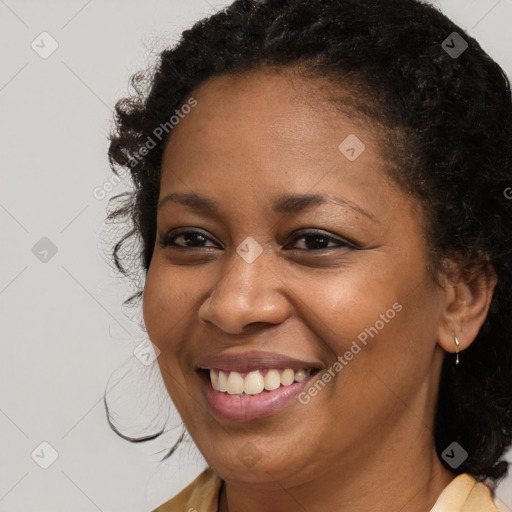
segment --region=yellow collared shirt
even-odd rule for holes
[[[493,501],[490,490],[485,484],[477,482],[470,474],[461,474],[454,478],[442,492],[430,512],[499,512]],[[218,505],[219,493],[222,486],[222,480],[214,474],[211,468],[207,468],[195,480],[172,499],[157,508],[152,512],[218,512]]]

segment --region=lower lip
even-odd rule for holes
[[[300,382],[296,382],[288,386],[282,386],[272,391],[265,391],[258,395],[236,396],[215,390],[212,385],[208,374],[204,372],[200,372],[200,377],[202,381],[204,393],[210,408],[216,417],[224,420],[237,421],[249,421],[267,417],[272,415],[283,409],[287,405],[296,399],[310,381],[316,375],[312,375]]]

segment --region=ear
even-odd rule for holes
[[[452,267],[452,271],[445,275],[445,279],[441,296],[443,303],[441,313],[442,317],[439,328],[438,337],[438,343],[446,352],[454,353],[458,350],[461,352],[470,346],[476,337],[487,316],[495,286],[498,280],[493,268],[487,261],[484,264],[476,264],[468,265],[461,269]],[[460,343],[458,348],[455,342],[455,335]]]

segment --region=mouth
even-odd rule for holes
[[[278,368],[255,370],[248,372],[226,371],[215,368],[210,369],[198,369],[203,393],[208,409],[218,420],[238,423],[255,421],[275,415],[281,411],[290,407],[303,407],[298,399],[301,394],[321,370],[317,368],[300,369]]]
[[[265,368],[244,372],[212,368],[210,369],[198,369],[206,378],[208,378],[213,389],[218,392],[228,395],[242,398],[270,393],[280,388],[285,388],[301,382],[308,378],[317,374],[320,370],[319,368],[302,368],[298,369],[288,368]]]
[[[307,385],[325,366],[322,362],[292,357],[282,354],[260,351],[235,352],[231,350],[203,357],[197,362],[196,370],[200,377],[203,394],[209,410],[217,419],[238,422],[246,422],[274,415],[286,407],[290,407]]]

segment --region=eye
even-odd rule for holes
[[[198,247],[208,247],[204,245],[209,239],[211,242],[211,238],[207,237],[204,233],[198,230],[184,229],[172,231],[163,236],[159,242],[161,247],[164,248],[170,246],[176,248],[184,249]],[[175,243],[177,238],[183,238],[184,245]]]
[[[159,242],[162,248],[171,247],[180,249],[209,247],[205,244],[209,241],[213,242],[215,247],[220,247],[211,238],[205,235],[202,231],[182,228],[184,229],[172,231],[163,236]],[[301,232],[292,239],[292,243],[301,240],[305,240],[305,247],[297,249],[300,250],[318,250],[331,249],[337,247],[342,247],[356,249],[354,245],[344,240],[332,237],[319,230],[309,230]],[[183,238],[183,244],[175,243],[178,238]],[[335,245],[329,247],[333,242]],[[289,246],[289,243],[285,248]]]
[[[310,230],[300,233],[300,236],[295,236],[291,241],[305,240],[305,248],[299,248],[299,250],[316,250],[331,249],[337,247],[343,247],[357,249],[354,245],[344,240],[332,237],[319,230]],[[336,245],[328,247],[329,243],[335,243]]]

